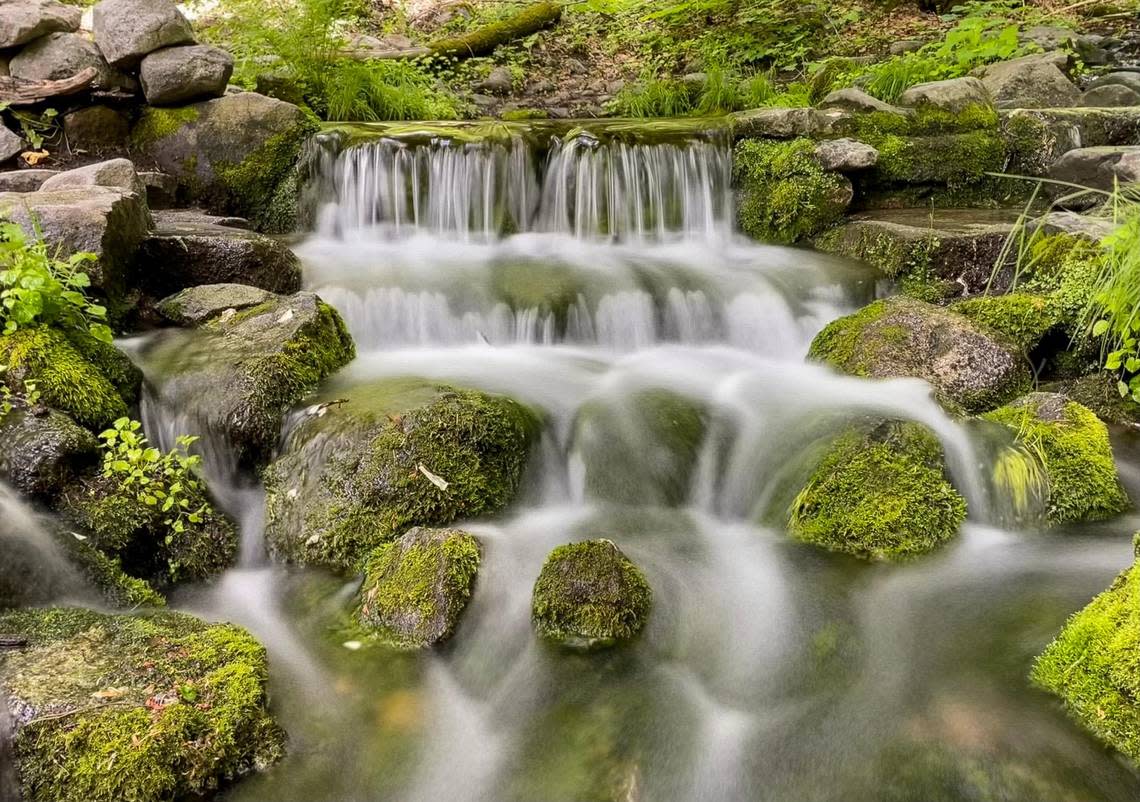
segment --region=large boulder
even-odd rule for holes
[[[1080,101],[1080,106],[1093,107],[1129,107],[1140,106],[1140,93],[1130,87],[1118,84],[1111,84],[1090,89],[1083,94]]]
[[[1109,86],[1122,86],[1140,95],[1140,73],[1128,71],[1115,71],[1098,76],[1088,83],[1085,90],[1089,91]]]
[[[38,227],[49,246],[66,254],[93,252],[98,259],[83,265],[92,282],[92,286],[107,298],[113,316],[126,293],[126,279],[139,245],[153,224],[145,199],[131,192],[109,187],[88,187],[47,192],[19,193],[0,193],[0,217],[18,223],[29,233]]]
[[[338,313],[310,292],[287,296],[274,296],[272,300],[237,312],[224,312],[203,321],[195,332],[167,332],[147,354],[147,370],[151,372],[161,402],[196,421],[200,430],[225,436],[240,462],[254,463],[267,456],[277,443],[284,414],[316,388],[321,381],[355,357],[354,345]],[[189,289],[181,301],[192,304],[196,293],[213,294],[212,287]]]
[[[930,109],[957,115],[974,107],[992,107],[993,102],[986,87],[978,78],[962,77],[953,79],[919,84],[909,88],[899,97],[899,105],[907,108]]]
[[[0,51],[17,47],[54,32],[73,32],[79,29],[82,14],[81,9],[52,0],[8,0],[0,4]]]
[[[366,557],[358,613],[360,623],[379,638],[398,648],[419,648],[437,645],[452,635],[472,593],[481,558],[479,542],[471,535],[458,530],[430,529],[416,527],[392,542],[377,547]]]
[[[1092,411],[1062,395],[1038,392],[1030,394],[983,416],[987,420],[1004,425],[1012,432],[1026,459],[1039,461],[1046,482],[1047,518],[1050,523],[1058,524],[1110,518],[1128,509],[1129,500],[1119,480],[1106,427]]]
[[[179,108],[146,108],[132,132],[133,144],[141,159],[154,163],[162,171],[173,176],[192,190],[192,195],[220,213],[241,215],[253,221],[257,228],[289,233],[296,225],[298,187],[295,169],[303,144],[318,128],[314,117],[297,106],[250,92],[243,92]]]
[[[161,48],[194,42],[192,27],[172,0],[101,0],[95,7],[93,13],[93,26],[95,42],[108,61],[115,67],[134,67],[148,54]]]
[[[1055,58],[1046,53],[1046,56],[1035,55],[987,65],[976,69],[971,74],[981,80],[999,108],[1045,108],[1070,107],[1078,105],[1080,100],[1080,91],[1058,66]]]
[[[5,695],[15,726],[15,768],[25,799],[43,802],[110,802],[198,798],[213,793],[220,783],[269,766],[284,753],[284,733],[269,714],[266,650],[241,628],[226,624],[210,624],[181,613],[159,612],[145,616],[114,616],[81,609],[17,610],[0,615],[0,632],[26,640],[26,646],[0,655],[0,695]]]
[[[91,432],[79,426],[66,414],[46,408],[17,408],[0,417],[0,478],[26,495],[50,498],[55,496],[73,481],[78,474],[95,463],[98,457],[98,443]]]
[[[1116,108],[1098,108],[1084,107],[1060,109],[1018,109],[1002,115],[1003,134],[1010,146],[1010,159],[1006,171],[1035,176],[1045,175],[1050,167],[1066,153],[1076,149],[1107,146],[1130,146],[1140,142],[1140,109],[1134,107]]]
[[[250,231],[223,226],[206,221],[194,221],[179,217],[169,217],[160,212],[156,214],[157,227],[141,245],[132,284],[154,297],[163,298],[192,286],[226,284],[245,284],[276,293],[291,293],[301,290],[302,274],[300,262],[291,249],[280,240]]]
[[[955,411],[978,412],[993,408],[1025,391],[1031,383],[1029,364],[1015,343],[974,323],[963,315],[917,300],[900,296],[874,302],[855,314],[836,320],[823,329],[811,345],[809,356],[848,374],[871,378],[914,377],[929,381],[942,404]]]
[[[518,489],[539,424],[529,410],[508,398],[442,386],[378,382],[338,392],[334,403],[312,405],[287,437],[280,457],[266,469],[266,535],[271,551],[289,562],[329,565],[350,571],[367,552],[414,526],[446,526],[457,520],[498,513],[510,503]]]
[[[1112,191],[1119,185],[1136,184],[1140,179],[1140,146],[1106,146],[1081,148],[1069,151],[1049,168],[1048,175],[1051,180],[1105,191]],[[1068,207],[1085,208],[1099,203],[1104,197],[1098,194],[1088,193],[1079,197],[1070,197],[1063,201]],[[1053,192],[1063,195],[1070,195],[1077,191],[1070,186],[1058,186]]]
[[[652,607],[652,589],[640,569],[610,540],[600,539],[561,546],[553,550],[544,564],[534,587],[532,602],[532,622],[541,637],[564,647],[583,650],[602,648],[633,638],[643,629]]]
[[[796,497],[789,512],[789,528],[795,539],[869,559],[900,559],[925,554],[955,536],[967,513],[965,501],[947,480],[941,445],[931,433],[915,423],[888,422],[870,426],[853,427],[841,434],[816,467],[809,480]]]
[[[201,99],[220,97],[224,94],[234,67],[233,57],[227,52],[219,48],[205,45],[193,45],[165,48],[147,55],[140,65],[140,78],[147,103],[154,105],[173,105]]]
[[[9,61],[9,70],[13,78],[41,81],[71,78],[86,69],[93,68],[97,71],[93,87],[103,90],[129,89],[134,86],[132,79],[109,65],[96,45],[88,39],[78,33],[54,33],[27,45]]]
[[[146,190],[132,162],[128,159],[120,158],[93,164],[59,173],[49,178],[41,185],[40,190],[46,192],[92,187],[109,187],[128,191],[145,201]]]

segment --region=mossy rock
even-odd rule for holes
[[[62,551],[79,574],[97,590],[104,601],[115,608],[131,610],[144,607],[164,607],[167,601],[148,581],[128,575],[118,559],[111,558],[98,549],[87,539],[81,539],[74,533],[66,531],[57,531],[55,538]]]
[[[1012,293],[1005,295],[984,296],[961,301],[952,305],[951,309],[980,325],[1003,336],[1014,343],[1024,352],[1028,354],[1040,346],[1046,336],[1060,324],[1060,317],[1057,310],[1046,297],[1024,293]]]
[[[10,365],[4,379],[10,382],[34,381],[44,404],[68,413],[79,423],[92,430],[100,430],[127,413],[127,402],[104,372],[81,352],[64,332],[50,327],[21,329],[9,335],[0,336],[0,364]]]
[[[268,713],[266,651],[243,630],[231,625],[211,625],[181,613],[161,612],[144,617],[111,616],[76,608],[16,611],[0,614],[0,632],[27,638],[27,648],[0,654],[0,684],[15,715],[17,729],[14,741],[16,769],[25,799],[47,802],[153,802],[207,796],[224,784],[275,762],[283,754],[284,734]]]
[[[1099,370],[1100,364],[1096,364],[1093,372],[1076,378],[1062,379],[1044,384],[1041,388],[1043,392],[1061,394],[1079,403],[1092,411],[1105,423],[1124,427],[1140,428],[1140,405],[1126,397],[1122,398],[1119,393],[1116,378],[1107,372]]]
[[[1069,713],[1089,731],[1136,763],[1140,763],[1140,561],[1118,576],[1112,586],[1071,618],[1057,637],[1036,660],[1031,675],[1034,684],[1060,697]]]
[[[210,507],[199,523],[186,522],[181,533],[165,523],[169,516],[159,505],[148,505],[138,498],[138,489],[123,487],[117,479],[91,474],[71,486],[59,501],[59,510],[90,537],[92,544],[104,553],[119,561],[129,575],[146,579],[160,586],[186,581],[197,581],[219,574],[234,563],[238,547],[238,536],[235,525],[219,512]],[[191,509],[198,509],[209,501],[202,493],[188,493],[186,497]]]
[[[886,422],[870,428],[856,426],[841,434],[794,501],[789,512],[789,529],[796,539],[863,558],[897,560],[928,553],[956,535],[966,515],[966,502],[947,480],[941,444],[926,428],[914,423]]]
[[[205,430],[225,435],[240,463],[256,464],[266,459],[278,443],[283,415],[317,388],[321,381],[355,358],[355,348],[342,319],[334,309],[309,292],[275,297],[264,303],[203,318],[197,332],[180,332],[159,342],[146,358],[163,402],[197,420]],[[216,296],[216,284],[193,288],[163,302],[159,307],[200,308]]]
[[[816,143],[806,137],[785,142],[758,140],[743,140],[736,145],[734,156],[734,183],[738,196],[738,220],[742,230],[754,239],[779,243],[793,243],[812,236],[839,220],[852,198],[852,185],[844,176],[824,171],[816,155]]]
[[[452,635],[472,593],[481,558],[480,544],[472,535],[458,530],[417,528],[408,531],[395,541],[378,546],[364,559],[365,576],[358,613],[361,624],[382,640],[398,648],[414,649],[440,644]]]
[[[976,324],[963,315],[911,298],[896,297],[874,302],[860,311],[832,322],[817,335],[809,350],[809,357],[828,364],[847,374],[871,378],[913,377],[928,380],[942,404],[953,411],[978,412],[993,408],[1027,390],[1032,382],[1028,362],[1015,343]]]
[[[288,437],[282,455],[266,469],[267,510],[266,535],[272,552],[285,560],[305,564],[323,564],[353,571],[359,558],[413,526],[446,526],[452,522],[501,512],[515,496],[532,445],[539,433],[539,423],[532,411],[505,397],[412,381],[379,383],[349,388],[345,402],[314,406]]]
[[[59,493],[83,470],[98,461],[99,445],[93,434],[77,424],[66,414],[43,407],[32,409],[17,408],[0,417],[0,480],[5,481],[26,495],[49,499]]]
[[[1048,393],[1032,393],[1008,405],[986,414],[982,418],[1008,427],[1029,454],[1041,461],[1048,484],[1047,516],[1050,523],[1058,524],[1111,518],[1127,509],[1130,504],[1118,476],[1106,427],[1091,410],[1061,395]]]
[[[640,569],[630,561],[611,540],[599,539],[557,547],[548,557],[535,584],[532,601],[532,621],[539,634],[547,640],[568,648],[585,650],[608,647],[636,636],[644,627],[652,605],[652,590]]]

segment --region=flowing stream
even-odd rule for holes
[[[730,145],[716,133],[655,144],[583,134],[540,145],[520,137],[481,142],[382,138],[321,154],[313,232],[297,247],[311,287],[343,314],[361,353],[323,392],[415,377],[507,394],[542,411],[546,424],[518,502],[502,518],[467,523],[486,547],[475,595],[452,642],[434,652],[413,655],[347,648],[340,633],[356,584],[321,572],[271,566],[263,556],[260,489],[212,461],[219,502],[243,524],[242,563],[212,585],[183,591],[176,606],[248,626],[270,649],[274,703],[292,742],[281,764],[225,793],[227,801],[400,800],[778,800],[785,802],[892,800],[1116,801],[1140,799],[1140,777],[1066,719],[1052,699],[1026,684],[1031,661],[1070,615],[1130,563],[1135,519],[1050,533],[1002,529],[1002,500],[990,489],[984,443],[941,411],[922,382],[855,380],[803,362],[811,338],[823,325],[872,299],[875,281],[854,266],[808,251],[762,246],[733,235]],[[957,540],[927,559],[897,566],[864,564],[791,542],[781,517],[811,457],[844,422],[869,414],[921,421],[942,439],[955,483],[970,502],[971,519]],[[645,571],[655,592],[647,631],[629,648],[585,656],[560,653],[536,641],[529,621],[531,588],[547,553],[560,544],[592,537],[610,537]],[[696,448],[678,453],[655,417],[661,398],[699,411],[706,424]],[[1116,450],[1135,499],[1140,451],[1122,441]],[[147,432],[160,441],[177,427],[157,409],[147,411]]]

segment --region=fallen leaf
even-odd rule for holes
[[[28,165],[33,167],[41,163],[50,157],[49,151],[44,150],[38,151],[28,151],[21,154],[21,159]]]

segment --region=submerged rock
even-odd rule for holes
[[[1031,380],[1028,362],[1015,343],[978,326],[965,316],[921,301],[903,297],[895,297],[875,302],[856,313],[832,322],[813,341],[809,353],[810,358],[825,362],[845,373],[871,378],[912,377],[928,380],[942,403],[952,409],[977,412],[992,408],[1028,389]]]
[[[421,384],[399,387],[381,382],[351,389],[346,400],[311,407],[288,437],[282,455],[265,470],[267,496],[266,535],[271,551],[285,560],[306,564],[324,564],[352,571],[361,556],[413,526],[440,526],[501,511],[514,497],[539,426],[532,412],[510,399],[473,391]]]
[[[1106,427],[1092,411],[1062,395],[1051,393],[1032,393],[1012,403],[984,415],[984,419],[1004,425],[1014,433],[1017,441],[1029,456],[1040,461],[1047,481],[1047,516],[1050,523],[1058,524],[1110,518],[1129,508],[1129,500],[1119,480]]]
[[[364,560],[365,575],[358,614],[361,624],[384,640],[399,648],[419,648],[437,645],[452,635],[471,596],[481,558],[479,543],[472,535],[458,530],[432,529],[416,527],[392,542],[376,547]]]
[[[0,613],[0,631],[28,639],[26,648],[0,654],[0,688],[7,696],[16,727],[14,746],[16,768],[24,798],[50,802],[120,802],[127,799],[146,802],[197,797],[213,793],[220,785],[272,764],[284,753],[284,734],[268,712],[266,651],[245,631],[233,625],[210,624],[180,613],[162,612],[144,617],[112,616],[76,609],[48,609]]]
[[[532,602],[532,622],[541,636],[562,646],[577,649],[604,648],[635,637],[644,627],[652,606],[652,591],[643,574],[611,540],[599,539],[557,547],[548,557],[535,584]]]
[[[870,428],[852,428],[840,435],[794,501],[789,513],[789,528],[795,539],[869,559],[900,559],[927,553],[956,535],[966,515],[966,502],[947,480],[941,445],[929,431],[915,423],[886,422]]]

